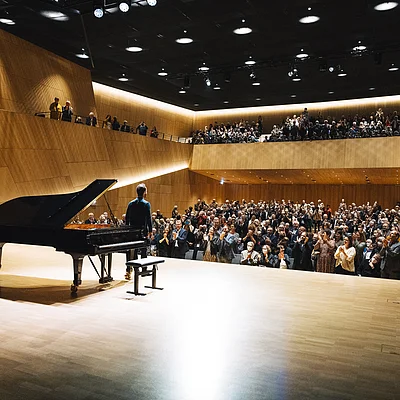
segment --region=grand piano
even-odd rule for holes
[[[144,248],[149,244],[142,230],[128,227],[68,224],[76,215],[82,212],[114,185],[118,181],[114,179],[100,179],[93,182],[81,191],[72,193],[55,195],[31,196],[16,198],[0,205],[0,269],[3,247],[7,243],[13,243],[48,246],[55,247],[56,251],[61,251],[71,255],[73,262],[74,277],[71,287],[71,292],[76,292],[81,282],[82,263],[85,256],[99,256],[101,263],[101,272],[99,282],[103,283],[111,281],[112,252],[125,252],[128,260],[131,256],[131,250]]]

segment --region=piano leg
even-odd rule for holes
[[[0,243],[0,270],[2,266],[2,255],[3,247],[5,244],[6,243]]]
[[[76,292],[77,292],[79,286],[82,282],[81,278],[83,259],[84,259],[84,255],[80,254],[71,254],[71,255],[73,259],[74,277],[73,282],[71,286],[71,292],[75,293]]]
[[[107,254],[103,254],[99,255],[99,256],[101,263],[101,276],[99,280],[99,283],[105,283],[113,281],[113,279],[111,275],[112,265],[112,253],[105,253]],[[106,268],[106,261],[107,263],[107,271]],[[106,277],[105,275],[106,272]]]

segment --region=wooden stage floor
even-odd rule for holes
[[[393,281],[229,265],[170,259],[160,266],[158,284],[164,287],[164,291],[151,291],[144,297],[135,297],[125,292],[132,289],[132,284],[124,281],[124,254],[114,256],[114,281],[107,290],[99,291],[95,273],[86,259],[83,268],[83,284],[76,299],[71,298],[69,288],[72,277],[72,258],[48,248],[6,244],[3,251],[3,265],[0,276],[0,400],[47,400],[64,399],[101,400],[138,399],[161,400],[354,399],[400,399],[400,282]],[[149,283],[151,278],[142,278],[141,283]]]

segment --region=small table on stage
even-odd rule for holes
[[[158,264],[166,262],[164,258],[149,256],[149,257],[133,260],[126,262],[126,267],[132,267],[134,271],[134,291],[127,291],[127,293],[138,295],[145,295],[145,293],[139,293],[139,277],[150,276],[152,277],[152,285],[144,287],[161,290],[163,289],[156,286],[157,272],[158,268]],[[152,270],[147,268],[152,267]]]

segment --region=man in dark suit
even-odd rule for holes
[[[125,218],[127,226],[143,230],[144,237],[148,237],[152,233],[151,211],[151,207],[149,202],[145,200],[147,193],[147,189],[145,184],[141,183],[136,187],[137,194],[137,198],[131,201],[128,205]],[[130,267],[127,267],[125,278],[127,279],[131,279],[131,273],[132,271]],[[146,248],[141,249],[141,254],[142,258],[146,258]],[[135,250],[134,258],[137,258],[137,251]]]
[[[311,256],[312,251],[313,247],[312,243],[308,239],[306,232],[302,232],[300,236],[295,243],[292,251],[292,255],[294,259],[293,269],[300,270],[309,271],[313,271]]]
[[[91,126],[97,126],[97,118],[95,117],[93,112],[90,112],[88,117],[86,119],[86,125]]]
[[[188,250],[187,237],[188,231],[182,227],[182,220],[176,220],[176,227],[172,235],[171,253],[171,257],[176,258],[184,259],[185,255]]]

